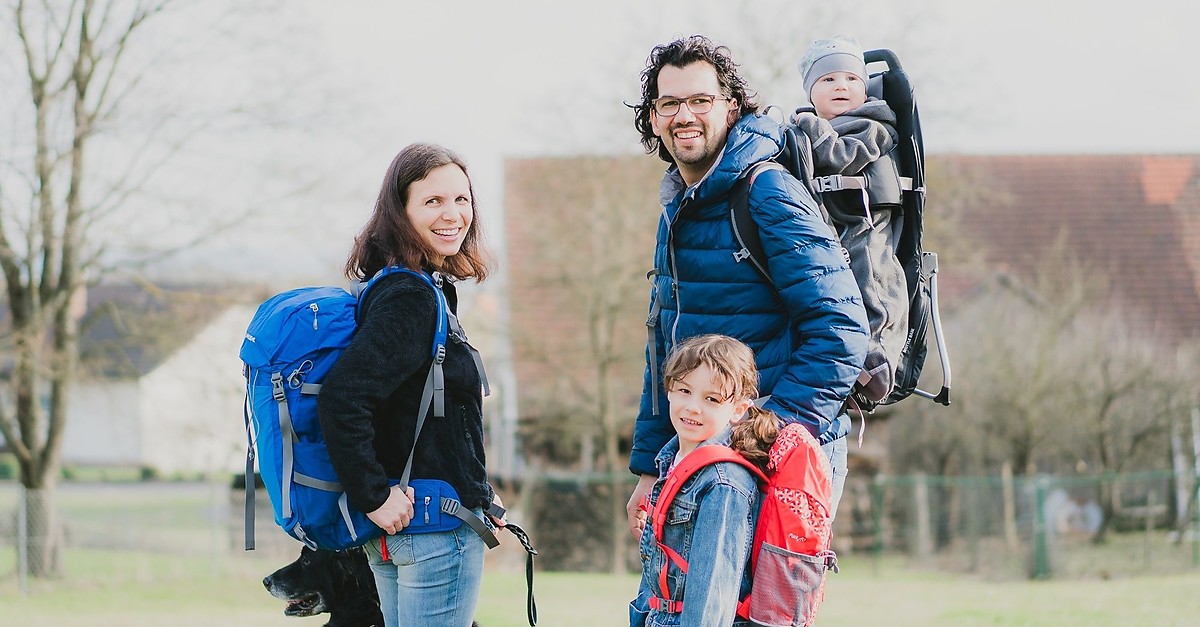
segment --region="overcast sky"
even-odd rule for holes
[[[704,0],[611,0],[601,3],[538,1],[409,3],[379,0],[349,2],[309,4],[311,18],[320,25],[323,47],[345,72],[358,68],[380,78],[361,88],[420,111],[422,131],[447,137],[446,141],[492,144],[520,154],[600,143],[600,138],[569,137],[532,132],[527,128],[549,119],[539,107],[555,95],[574,93],[592,102],[575,102],[578,112],[595,115],[592,104],[628,117],[618,100],[637,96],[637,75],[652,44],[700,31],[730,45],[736,58],[749,47],[738,13],[768,11],[772,21],[800,34],[792,45],[802,51],[814,21],[829,24],[826,34],[856,34],[865,46],[894,48],[916,81],[921,110],[969,112],[973,125],[923,115],[930,152],[1196,152],[1200,147],[1200,83],[1189,79],[1190,31],[1200,13],[1194,4],[1170,0],[1007,0],[1003,1],[913,0],[902,2],[859,0],[853,10],[806,20],[803,2]],[[600,82],[608,91],[585,92]],[[637,145],[631,128],[625,145]]]
[[[203,85],[214,107],[237,106],[246,93],[275,95],[286,101],[294,132],[277,136],[249,127],[228,136],[208,135],[213,147],[192,156],[171,174],[200,211],[222,211],[244,199],[270,206],[271,221],[253,224],[257,236],[279,238],[248,264],[239,253],[253,246],[231,237],[186,256],[183,266],[243,273],[261,263],[298,275],[335,277],[355,232],[365,220],[388,162],[401,147],[416,140],[442,143],[462,152],[471,164],[480,200],[494,236],[500,229],[502,161],[504,157],[595,152],[638,154],[640,147],[625,102],[639,98],[638,76],[652,45],[700,31],[729,46],[767,105],[796,106],[800,91],[795,59],[813,37],[852,33],[867,47],[893,48],[914,80],[928,153],[1200,153],[1200,82],[1192,80],[1188,31],[1197,19],[1196,5],[1176,0],[992,0],[863,0],[825,5],[781,0],[608,0],[592,3],[539,0],[405,2],[394,0],[287,0],[283,11],[246,20],[229,43],[191,29],[199,20],[192,13],[156,27],[159,42],[189,39],[204,52],[176,60],[188,84]],[[771,80],[772,63],[784,69],[783,78]]]
[[[978,153],[1200,153],[1200,84],[1185,70],[1193,53],[1185,37],[1198,12],[1193,4],[1169,0],[1010,0],[985,2],[949,0],[859,1],[853,9],[803,9],[803,2],[704,0],[609,0],[597,3],[526,0],[498,2],[406,2],[359,0],[346,3],[306,2],[307,12],[292,17],[313,27],[309,52],[318,51],[325,72],[350,86],[348,104],[361,114],[363,140],[343,145],[348,178],[359,174],[357,199],[369,204],[384,167],[398,148],[414,140],[438,141],[463,151],[476,168],[482,200],[493,207],[499,200],[500,161],[504,156],[599,151],[636,153],[640,148],[624,102],[639,97],[638,74],[652,45],[699,31],[729,45],[749,76],[764,72],[748,49],[798,33],[791,41],[775,41],[780,50],[802,51],[816,28],[826,27],[814,36],[854,33],[866,47],[893,48],[915,81],[928,152]],[[795,52],[782,52],[792,78],[782,81],[799,89]],[[794,106],[796,97],[783,89],[765,95],[791,99],[772,103]],[[743,31],[768,23],[773,31],[752,37]],[[748,10],[764,14],[754,20],[744,15]]]

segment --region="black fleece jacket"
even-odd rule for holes
[[[388,496],[388,478],[400,478],[413,443],[418,407],[430,365],[437,306],[433,291],[417,277],[399,272],[379,280],[366,295],[358,330],[323,382],[318,398],[319,418],[331,459],[352,506],[368,514],[381,506]],[[465,344],[450,339],[444,363],[446,414],[445,419],[426,418],[413,464],[412,478],[442,479],[454,487],[465,507],[486,507],[493,497],[485,469],[482,418],[482,382]],[[448,280],[443,283],[450,310],[457,312],[457,294]]]

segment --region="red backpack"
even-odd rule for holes
[[[782,428],[769,453],[768,476],[730,447],[715,445],[702,446],[685,456],[669,474],[651,516],[653,531],[659,547],[682,572],[687,573],[687,562],[677,552],[662,544],[664,523],[671,504],[679,489],[697,470],[709,464],[724,461],[741,464],[755,474],[765,487],[754,536],[751,557],[752,590],[738,605],[738,615],[757,625],[772,627],[808,626],[812,624],[822,599],[826,571],[837,571],[836,555],[830,548],[831,520],[830,509],[832,469],[819,444],[803,426],[793,424]],[[682,611],[682,601],[664,601],[670,612]],[[659,575],[659,592],[666,591],[667,565]]]

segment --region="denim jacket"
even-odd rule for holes
[[[682,486],[670,508],[663,530],[663,543],[680,554],[688,562],[688,572],[683,574],[657,545],[649,518],[640,541],[642,576],[637,597],[630,604],[630,627],[722,627],[749,625],[741,620],[735,622],[737,603],[750,591],[749,564],[760,495],[754,476],[746,469],[733,463],[719,462],[702,468]],[[655,460],[659,476],[650,494],[651,512],[657,502],[678,447],[678,438],[667,443]],[[664,563],[668,569],[668,595],[671,600],[683,600],[682,612],[676,613],[651,608],[650,598],[663,595],[658,583]],[[727,430],[700,445],[729,444],[731,433]]]

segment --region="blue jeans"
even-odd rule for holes
[[[468,627],[472,623],[482,581],[485,545],[476,533],[464,523],[455,530],[435,533],[386,535],[365,545],[375,580],[386,627]],[[388,541],[389,561],[383,561],[379,544],[384,539]]]
[[[833,470],[830,510],[831,519],[836,517],[838,506],[843,490],[846,477],[848,473],[848,437],[842,437],[822,446],[822,451],[827,455]]]

